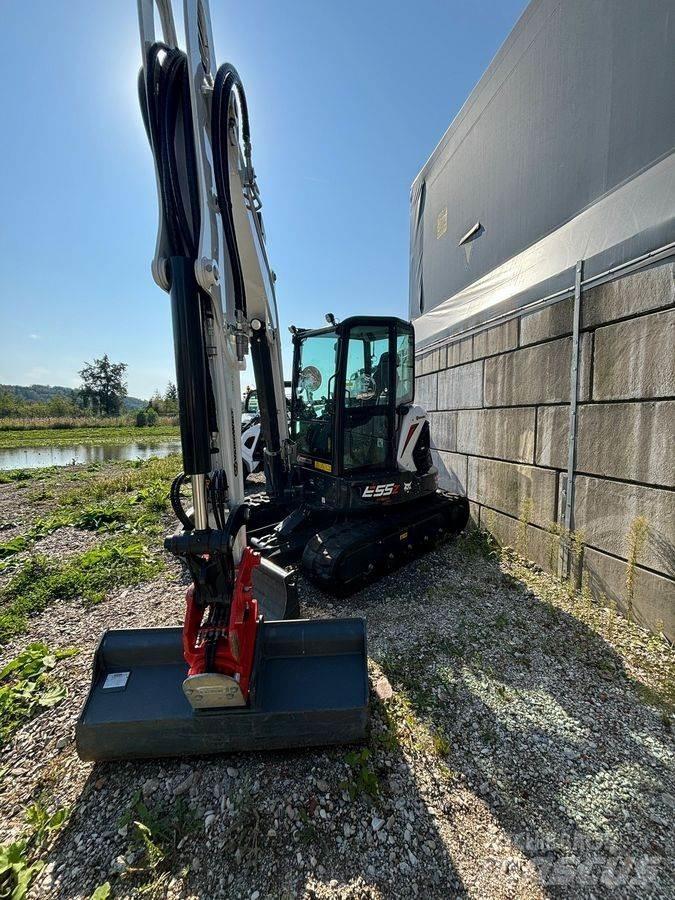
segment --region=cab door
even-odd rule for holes
[[[344,392],[342,399],[342,471],[346,475],[394,468],[395,450],[394,420],[396,399],[395,380],[395,332],[390,324],[370,324],[366,322],[353,324],[346,335]]]

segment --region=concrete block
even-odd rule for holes
[[[483,361],[447,369],[438,374],[438,409],[456,409],[481,407],[483,403]]]
[[[562,469],[567,469],[569,414],[569,404],[564,405],[539,407],[537,415],[536,454],[536,464]],[[579,417],[582,408],[578,407]],[[580,435],[580,427],[576,435]]]
[[[554,571],[557,566],[557,545],[556,538],[545,530],[521,522],[517,519],[485,507],[480,507],[480,524],[481,528],[490,532],[500,545],[510,547],[522,556],[533,561],[541,568],[546,571]]]
[[[598,400],[612,400],[638,398],[672,397],[675,393],[675,308],[596,329],[595,338],[593,381],[593,399]]]
[[[665,263],[615,280],[586,291],[582,294],[581,317],[582,328],[589,328],[633,315],[650,311],[675,304],[675,263]]]
[[[570,393],[570,366],[572,342],[571,337],[521,349],[485,360],[485,406],[512,406],[568,402]],[[579,399],[588,399],[590,374],[591,336],[587,334],[581,337],[579,369]]]
[[[576,470],[584,472],[671,487],[675,486],[675,454],[673,450],[673,436],[675,432],[675,401],[581,405],[578,422]]]
[[[437,349],[424,353],[417,358],[416,369],[417,373],[421,375],[430,373],[439,370],[440,366],[440,349]]]
[[[637,563],[675,578],[675,492],[586,476],[577,476],[575,480],[574,511],[574,528],[582,532],[584,542],[597,549],[622,557],[628,557],[629,534],[633,521],[640,515],[648,522],[648,533],[644,546],[638,556]]]
[[[467,494],[467,457],[459,454],[436,450],[432,448],[432,456],[434,464],[438,470],[439,487],[463,495]]]
[[[437,409],[438,377],[438,373],[434,373],[415,377],[415,402],[427,410],[433,410]]]
[[[421,353],[416,358],[416,368],[415,366],[416,375],[421,375],[428,374],[431,370],[430,365],[431,353]]]
[[[469,524],[468,528],[478,528],[480,524],[480,506],[474,502],[470,501],[469,504],[470,517]]]
[[[584,578],[594,597],[602,602],[608,600],[613,601],[624,615],[630,614],[635,621],[653,630],[662,630],[670,641],[675,641],[675,581],[637,566],[634,573],[632,598],[628,598],[626,585],[627,565],[625,560],[616,558],[587,547],[583,555],[583,568]]]
[[[573,314],[574,302],[572,297],[553,304],[543,309],[529,314],[522,317],[520,329],[520,345],[523,346],[571,334],[573,329]]]
[[[671,452],[675,431],[675,401],[643,402],[582,405],[578,407],[576,471],[586,473],[671,487],[675,485],[675,453]],[[569,419],[569,407],[565,405],[539,408],[537,424],[537,464],[566,469]]]
[[[473,340],[472,336],[457,342],[447,345],[447,357],[446,364],[448,367],[457,366],[471,361],[473,357],[472,344]]]
[[[467,475],[468,498],[518,519],[526,511],[529,523],[546,528],[555,520],[557,483],[557,473],[550,470],[483,458],[470,457]]]
[[[456,423],[457,413],[453,411],[447,412],[433,412],[429,413],[429,418],[432,447],[441,450],[453,452],[456,451]]]
[[[460,452],[480,456],[494,457],[519,462],[530,463],[534,461],[535,407],[516,407],[500,409],[462,410],[457,413],[457,440],[456,449]]]
[[[518,347],[518,320],[514,318],[503,324],[480,332],[473,335],[473,358],[477,359],[501,353]]]

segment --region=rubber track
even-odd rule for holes
[[[378,510],[379,518],[365,521],[347,521],[325,529],[308,541],[302,557],[302,569],[309,578],[320,587],[335,593],[353,590],[367,580],[371,580],[408,561],[413,557],[463,530],[468,521],[469,509],[467,499],[440,490],[434,495],[397,511],[385,508]]]

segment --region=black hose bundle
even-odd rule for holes
[[[219,530],[224,530],[227,522],[227,512],[226,508],[228,489],[228,484],[226,474],[224,470],[220,469],[212,472],[209,477],[209,497],[216,525]]]
[[[229,108],[233,94],[236,90],[239,101],[242,133],[247,164],[250,164],[250,131],[247,102],[241,80],[235,68],[227,63],[219,67],[214,84],[211,118],[211,127],[214,162],[214,172],[218,202],[233,275],[235,308],[245,314],[246,310],[245,288],[235,230],[230,189],[228,145],[230,132]]]
[[[180,256],[195,260],[197,252],[200,220],[195,148],[192,134],[188,67],[186,54],[159,41],[149,47],[144,79],[143,69],[139,76],[139,98],[144,122],[157,167],[163,215],[169,242],[169,256]],[[185,179],[181,180],[177,152],[178,146],[185,166]]]

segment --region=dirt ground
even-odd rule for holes
[[[93,650],[104,628],[180,624],[187,579],[170,559],[163,573],[141,584],[116,589],[95,606],[73,599],[48,606],[0,649],[0,667],[16,657],[29,642],[43,641],[53,648],[77,647],[79,653],[59,661],[53,675],[68,687],[66,699],[22,723],[4,745],[0,766],[1,844],[27,834],[26,809],[36,803],[50,813],[63,807],[69,817],[40,844],[41,868],[29,889],[29,897],[88,898],[104,884],[100,897],[245,898],[345,897],[350,898],[672,897],[675,893],[674,862],[675,759],[672,728],[673,650],[661,637],[652,635],[481,537],[473,533],[439,548],[348,598],[330,598],[301,581],[301,607],[305,616],[362,616],[367,620],[372,724],[366,746],[95,765],[79,761],[73,743],[74,728],[88,688]],[[0,512],[12,535],[20,534],[35,515],[24,486],[0,485]],[[98,534],[68,527],[43,538],[42,553],[59,555],[96,542]]]

